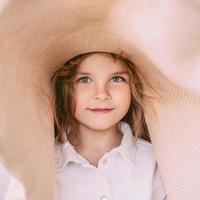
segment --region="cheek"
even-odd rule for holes
[[[127,106],[129,109],[129,107],[131,100],[131,91],[129,87],[121,87],[123,88],[119,88],[114,91],[113,92],[113,96],[115,100],[118,103],[116,104],[120,104],[125,110]]]
[[[77,107],[81,107],[80,106],[85,104],[88,100],[88,91],[83,89],[84,88],[78,88],[74,91],[74,95],[76,104]]]

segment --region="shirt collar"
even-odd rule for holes
[[[74,162],[88,167],[89,165],[88,161],[76,152],[73,146],[67,141],[63,144],[59,143],[60,142],[55,141],[55,149],[56,163],[56,167],[58,171],[59,171],[63,170],[66,165],[70,162]],[[120,131],[121,131],[123,135],[121,143],[118,147],[114,148],[111,152],[118,152],[126,161],[132,165],[134,165],[136,147],[135,138],[133,137],[132,130],[128,123],[122,121],[118,123],[118,127]]]
[[[135,159],[136,145],[136,141],[131,128],[129,124],[125,122],[121,121],[118,125],[119,129],[122,132],[123,136],[121,143],[119,147],[117,147],[118,151],[123,157],[126,161],[127,161],[132,165],[134,165]]]
[[[83,165],[88,165],[88,163],[86,159],[85,159],[75,151],[74,147],[67,141],[63,144],[56,142],[55,149],[55,153],[56,167],[57,171],[62,171],[68,163],[72,162]]]

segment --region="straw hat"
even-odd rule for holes
[[[49,101],[52,96],[50,78],[54,71],[67,60],[78,54],[93,51],[105,51],[118,53],[123,52],[136,64],[147,77],[153,88],[146,87],[145,90],[155,98],[149,104],[145,113],[153,144],[167,193],[169,199],[197,199],[200,194],[200,133],[200,87],[194,83],[199,83],[197,75],[200,66],[194,66],[186,73],[180,67],[180,61],[187,61],[183,67],[187,69],[189,61],[195,61],[191,64],[198,63],[194,56],[198,54],[199,31],[195,23],[199,22],[199,3],[194,1],[182,2],[178,1],[170,2],[165,1],[159,3],[153,1],[121,0],[104,0],[98,1],[80,0],[66,1],[62,0],[24,1],[4,1],[0,10],[0,89],[1,93],[0,104],[0,157],[2,162],[12,174],[22,181],[27,192],[28,199],[39,200],[53,199],[55,188],[54,146],[53,123],[53,118]],[[185,35],[193,39],[182,48],[181,43],[187,41]],[[189,21],[182,23],[180,16],[184,13]],[[196,5],[195,10],[192,5]]]

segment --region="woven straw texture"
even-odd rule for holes
[[[7,169],[23,183],[27,192],[27,199],[36,200],[49,200],[54,198],[55,184],[54,144],[53,127],[53,118],[50,105],[50,101],[52,97],[52,87],[49,80],[54,71],[68,59],[78,54],[93,51],[124,52],[146,76],[153,88],[146,86],[145,89],[153,98],[147,105],[145,113],[155,152],[164,182],[165,189],[170,200],[198,200],[200,195],[200,115],[200,84],[199,80],[200,72],[199,52],[200,34],[199,26],[200,18],[200,6],[198,1],[163,1],[159,2],[154,0],[103,0],[99,1],[79,0],[28,0],[11,0],[2,2],[0,9],[0,150],[0,158]]]

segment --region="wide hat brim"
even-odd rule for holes
[[[23,182],[28,194],[35,199],[51,199],[54,194],[55,186],[55,163],[53,153],[54,140],[53,127],[53,119],[50,102],[52,91],[50,77],[57,68],[71,58],[79,54],[95,51],[125,53],[147,77],[153,88],[145,87],[145,91],[153,97],[152,101],[147,103],[147,107],[145,115],[151,136],[153,145],[169,199],[191,199],[199,194],[199,179],[200,171],[199,167],[200,157],[199,149],[200,109],[199,96],[181,87],[164,75],[145,53],[142,47],[133,42],[119,28],[124,26],[117,17],[118,5],[129,1],[109,1],[105,0],[92,2],[87,0],[81,1],[70,1],[66,2],[62,0],[56,1],[45,0],[40,2],[32,1],[15,1],[8,3],[1,15],[0,22],[0,61],[1,73],[0,77],[1,99],[0,104],[1,108],[0,141],[0,153],[1,159],[10,172]]]

